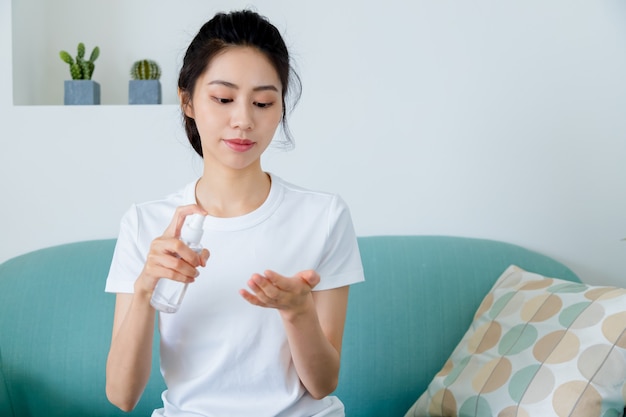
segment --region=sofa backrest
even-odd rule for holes
[[[506,243],[464,238],[416,236],[378,236],[358,238],[367,281],[351,288],[343,347],[340,383],[336,392],[345,404],[347,416],[402,416],[440,368],[463,334],[480,301],[500,274],[512,263],[528,270],[566,279],[577,280],[574,274],[561,264],[545,256]],[[108,402],[105,396],[105,363],[110,340],[115,296],[103,292],[115,240],[99,240],[52,247],[17,257],[0,265],[0,415],[21,417],[34,416],[147,416],[161,404],[160,394],[165,388],[158,369],[158,343],[155,338],[152,376],[139,404],[132,413],[123,413]]]

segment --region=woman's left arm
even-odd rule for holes
[[[315,292],[311,290],[321,281],[319,276],[315,271],[309,270],[301,272],[292,278],[284,277],[272,271],[266,271],[264,275],[256,274],[247,282],[254,294],[244,290],[239,292],[250,303],[259,306],[278,309],[284,324],[294,364],[300,379],[307,390],[315,399],[320,399],[332,393],[337,386],[339,376],[341,349],[347,307],[349,286]]]

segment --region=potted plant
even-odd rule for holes
[[[69,65],[72,80],[66,80],[64,84],[64,104],[69,105],[94,104],[100,104],[100,85],[91,79],[95,67],[94,62],[98,57],[100,52],[98,45],[93,49],[88,60],[84,60],[85,54],[85,47],[82,42],[77,45],[77,54],[75,59],[67,52],[63,50],[59,53],[61,59]]]
[[[161,85],[159,80],[161,73],[159,65],[153,60],[144,59],[134,62],[131,68],[131,79],[129,82],[129,104],[161,104]]]

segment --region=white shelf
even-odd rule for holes
[[[192,13],[196,19],[204,17],[203,9],[212,14],[206,5],[182,5],[172,1],[158,3],[158,8],[151,0],[134,0],[130,2],[120,2],[69,0],[11,0],[13,105],[63,105],[63,84],[66,79],[70,79],[69,66],[59,58],[59,50],[65,50],[75,57],[77,43],[85,43],[87,57],[95,46],[100,46],[100,57],[96,60],[93,78],[101,87],[101,105],[127,105],[129,73],[133,62],[140,59],[152,59],[158,62],[162,69],[162,104],[177,104],[176,89],[178,72],[184,49],[199,27],[199,23],[185,14],[190,7],[200,13]]]

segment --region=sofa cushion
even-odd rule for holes
[[[535,416],[539,415],[599,417],[621,415],[625,404],[626,392],[626,289],[594,286],[545,277],[511,265],[500,277],[481,303],[468,330],[444,366],[431,382],[427,390],[410,409],[406,416],[433,416],[452,415],[475,416]]]

